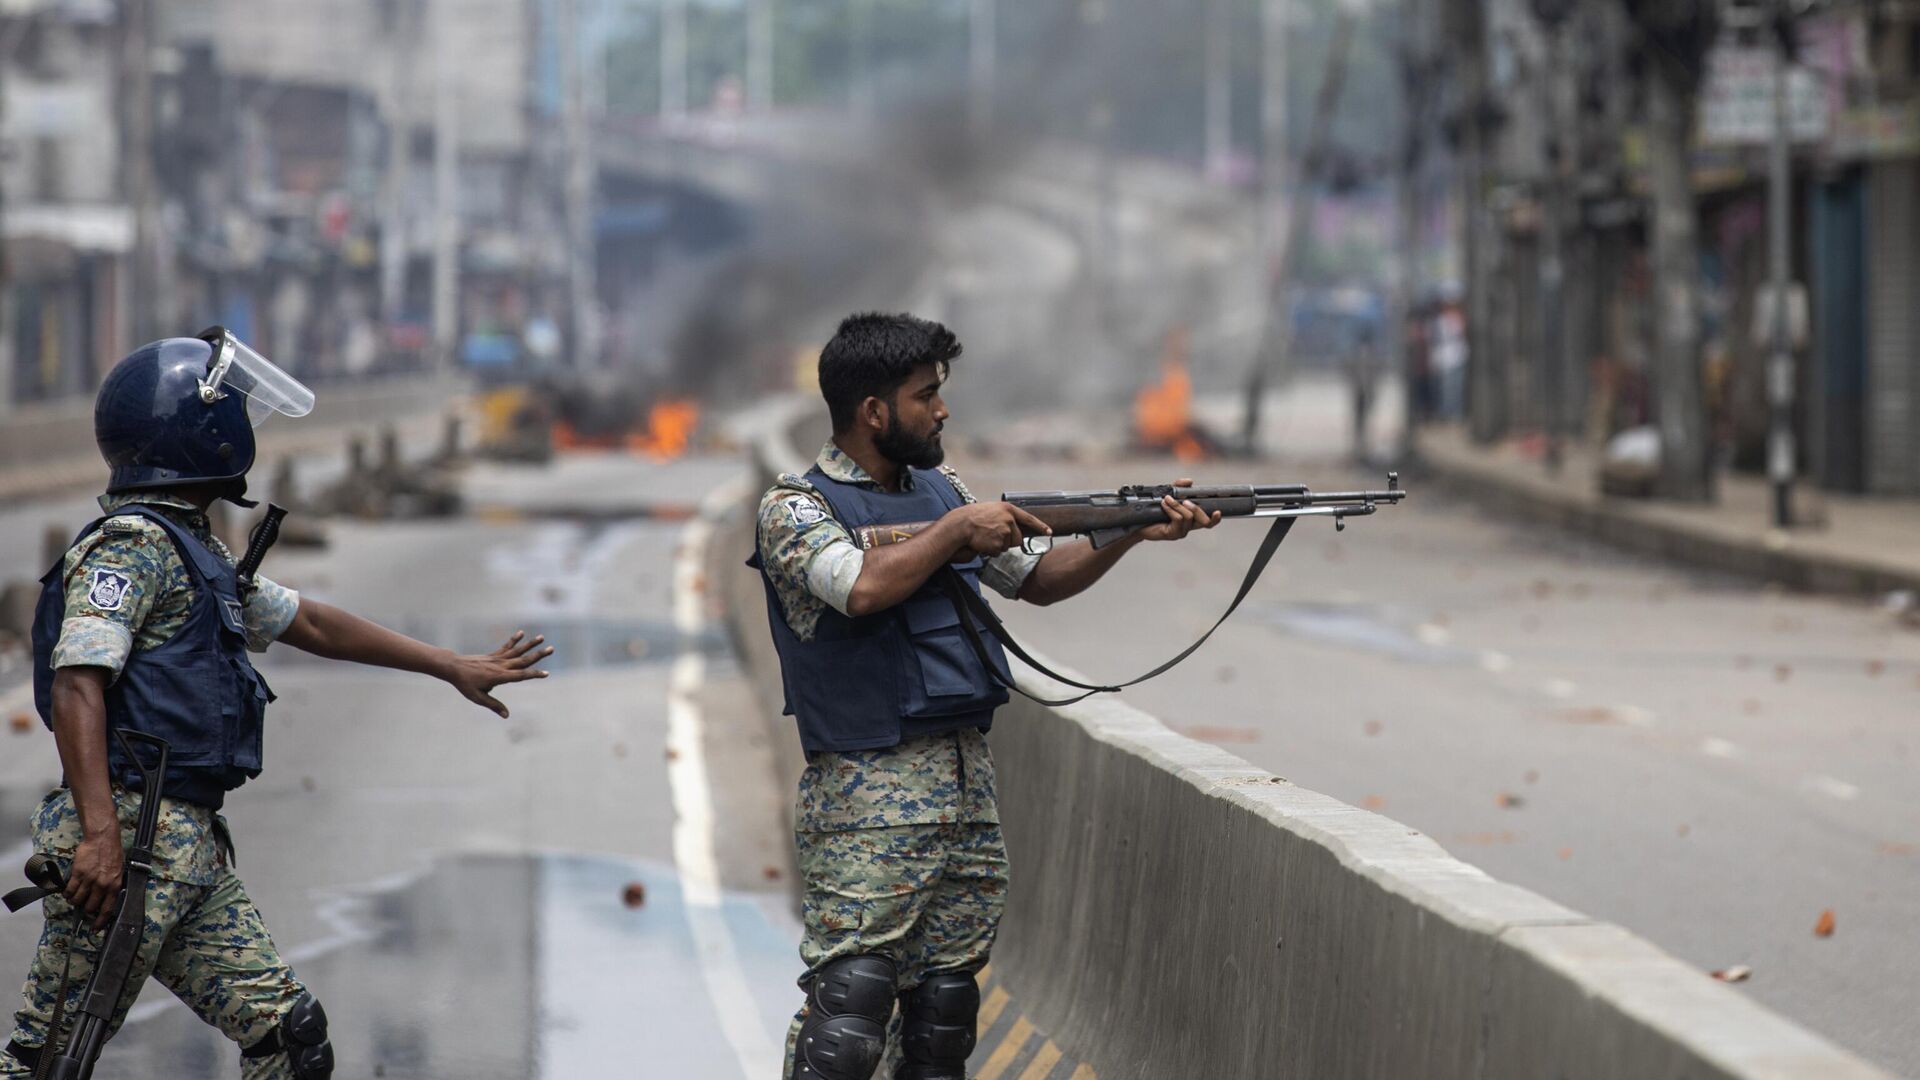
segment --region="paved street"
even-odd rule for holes
[[[1920,938],[1912,931],[1920,912],[1920,636],[1868,603],[1787,595],[1746,582],[1636,561],[1569,536],[1495,521],[1437,490],[1419,490],[1404,504],[1336,533],[1326,523],[1301,522],[1257,591],[1205,649],[1174,673],[1124,693],[1125,700],[1300,784],[1405,821],[1490,873],[1642,934],[1703,971],[1747,964],[1755,974],[1739,989],[1903,1074],[1919,1074]],[[1205,629],[1232,596],[1265,526],[1232,521],[1183,547],[1142,549],[1086,597],[1051,609],[1016,608],[1009,622],[1030,646],[1099,679],[1129,678],[1168,657]],[[975,493],[1163,482],[1176,470],[1170,460],[1017,463],[955,459]],[[1383,478],[1328,459],[1342,426],[1331,420],[1327,431],[1297,432],[1268,476],[1225,462],[1186,469],[1202,482],[1305,481],[1320,489],[1378,486]],[[1833,909],[1838,930],[1823,940],[1813,930],[1823,911]],[[957,415],[950,430],[964,433],[977,418]]]
[[[468,477],[475,518],[395,524],[330,521],[324,550],[275,549],[269,572],[292,586],[445,645],[480,651],[521,627],[547,633],[559,649],[550,681],[502,691],[514,714],[504,722],[427,679],[332,665],[276,649],[264,669],[280,696],[269,718],[269,771],[229,801],[241,871],[283,946],[330,1011],[342,1076],[513,1078],[592,1075],[609,1060],[634,1060],[638,1075],[724,1080],[767,1076],[795,1003],[796,931],[778,869],[783,838],[763,829],[749,836],[732,814],[770,815],[772,782],[743,783],[749,794],[707,791],[705,775],[772,775],[744,736],[711,749],[701,736],[751,717],[722,635],[709,622],[684,512],[739,472],[733,460],[691,460],[663,466],[625,457],[578,457],[549,472],[479,466]],[[231,1048],[151,985],[101,1065],[102,1076],[233,1077],[238,1071]],[[59,773],[50,740],[38,727],[0,738],[0,868],[20,863],[27,810]],[[40,924],[36,911],[0,920],[0,973],[18,978]],[[10,513],[4,526],[80,512],[86,505],[69,500]],[[661,520],[624,516],[652,504],[672,511]],[[5,702],[8,715],[29,707],[16,691]],[[527,510],[565,510],[563,518],[528,516]],[[729,834],[716,855],[713,831]],[[657,1035],[636,1041],[636,1024]]]

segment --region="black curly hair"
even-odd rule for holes
[[[852,426],[859,406],[868,396],[891,400],[918,365],[936,364],[943,379],[963,349],[955,334],[943,324],[906,314],[868,313],[857,313],[843,320],[821,353],[818,368],[819,386],[829,409],[835,434],[844,432]]]

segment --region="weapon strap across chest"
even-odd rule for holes
[[[1053,707],[1073,704],[1099,693],[1112,693],[1160,676],[1189,658],[1230,618],[1258,582],[1297,518],[1275,518],[1226,610],[1204,634],[1175,656],[1136,678],[1112,684],[1094,684],[1067,677],[1038,660],[1012,637],[1003,623],[979,594],[968,588],[951,566],[938,571],[941,585],[959,615],[962,632],[972,650],[999,684],[1041,705]],[[974,619],[989,629],[1005,648],[1043,676],[1084,692],[1058,700],[1040,697],[1020,687],[989,658]]]

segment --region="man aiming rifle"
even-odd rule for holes
[[[982,584],[1010,599],[1049,605],[1081,593],[1142,542],[1179,540],[1232,514],[1278,517],[1253,577],[1296,516],[1361,514],[1401,496],[1397,490],[1321,504],[1304,489],[1194,489],[1190,482],[1105,493],[1053,493],[978,503],[944,461],[941,432],[949,415],[940,390],[962,347],[947,327],[911,316],[867,314],[846,319],[822,352],[818,372],[835,431],[805,476],[784,475],[760,502],[754,564],[762,573],[789,713],[796,718],[808,764],[799,786],[795,840],[804,889],[803,1004],[789,1032],[785,1074],[792,1080],[870,1080],[890,1042],[900,1053],[895,1080],[964,1080],[981,998],[974,975],[988,962],[1009,884],[986,733],[1011,684],[1002,645],[1018,651],[982,599]],[[1043,538],[1084,532],[1099,542],[1039,550]]]

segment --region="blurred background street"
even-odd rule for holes
[[[800,974],[786,815],[795,777],[778,704],[757,697],[725,616],[760,601],[743,569],[748,448],[811,383],[819,346],[852,310],[907,310],[951,325],[966,347],[948,387],[950,460],[977,495],[1171,480],[1376,488],[1396,469],[1413,496],[1342,531],[1303,521],[1249,601],[1188,664],[1123,696],[1178,732],[1421,833],[1494,876],[1626,929],[1888,1071],[1920,1076],[1920,227],[1920,5],[1902,0],[361,0],[0,0],[0,884],[26,856],[27,815],[60,772],[27,690],[34,581],[87,519],[105,475],[92,443],[91,395],[110,365],[142,342],[221,323],[316,389],[314,415],[265,425],[255,490],[295,511],[265,572],[295,588],[447,647],[484,650],[517,628],[550,636],[555,678],[505,694],[514,716],[499,722],[437,686],[270,652],[269,768],[229,802],[243,875],[305,978],[325,988],[345,1077],[575,1077],[638,1055],[649,1077],[770,1077]],[[1141,552],[1075,604],[1000,609],[1023,642],[1089,676],[1127,678],[1183,648],[1229,601],[1262,530],[1236,521],[1183,545]],[[102,1074],[237,1077],[230,1049],[151,986]],[[1075,1046],[1023,1051],[974,1063],[987,1080],[1085,1080]],[[0,919],[0,977],[25,972],[39,918]]]

